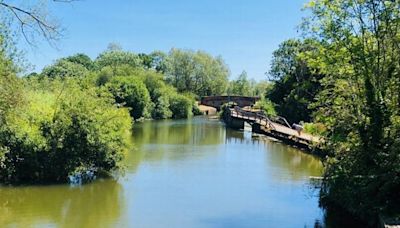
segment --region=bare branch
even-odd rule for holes
[[[27,9],[14,5],[8,3],[0,0],[0,7],[2,7],[9,11],[16,19],[18,22],[22,35],[27,43],[32,46],[34,46],[32,40],[35,34],[41,36],[52,46],[54,46],[54,41],[57,41],[62,35],[60,26],[54,23],[51,23],[47,15],[40,12],[36,10],[31,9]],[[69,3],[80,0],[52,0],[52,2],[56,2]]]

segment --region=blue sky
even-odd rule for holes
[[[269,69],[272,53],[283,40],[299,36],[296,28],[305,14],[301,10],[307,0],[199,0],[195,1],[180,0],[85,0],[71,4],[51,3],[50,10],[66,30],[65,36],[58,44],[58,49],[54,49],[44,42],[40,43],[37,48],[25,48],[27,60],[36,66],[36,70],[40,70],[45,66],[51,64],[55,59],[77,53],[85,53],[94,58],[107,47],[110,42],[119,43],[125,50],[148,53],[154,50],[169,51],[172,47],[197,50],[203,50],[213,55],[221,55],[231,70],[231,78],[237,77],[243,70],[247,71],[249,77],[259,80],[266,79],[265,72]],[[21,39],[21,48],[27,47]]]

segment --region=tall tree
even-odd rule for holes
[[[244,71],[237,77],[237,79],[230,82],[230,84],[228,94],[230,95],[249,96],[253,95],[252,92],[252,86],[250,81],[248,78],[247,73],[248,72]]]
[[[310,64],[326,75],[323,81],[324,90],[318,96],[316,106],[318,108],[317,119],[325,123],[332,134],[328,139],[328,148],[334,152],[334,157],[329,160],[325,175],[325,179],[321,194],[323,202],[332,202],[365,219],[370,219],[379,213],[400,213],[400,170],[398,165],[400,161],[399,153],[400,135],[400,31],[400,2],[396,0],[391,1],[375,0],[362,1],[358,0],[334,1],[314,0],[307,4],[313,15],[304,23],[310,35],[320,41],[319,51],[314,53],[308,53]]]
[[[86,76],[89,72],[85,66],[78,63],[73,62],[69,61],[66,59],[60,59],[53,64],[44,68],[41,74],[42,77],[55,78],[77,77],[82,77]]]
[[[102,53],[95,59],[94,63],[96,67],[100,70],[105,67],[110,67],[112,70],[114,75],[115,75],[118,67],[122,66],[126,66],[134,68],[143,66],[142,65],[142,61],[139,56],[134,53],[125,51],[118,49],[113,48],[109,48],[109,49]]]
[[[165,73],[167,82],[168,82],[175,87],[181,92],[190,92],[199,96],[216,95],[224,93],[228,82],[229,69],[220,57],[215,58],[205,52],[199,51],[196,52],[189,50],[172,49],[166,59],[166,68]]]
[[[87,69],[88,70],[93,70],[94,68],[94,64],[90,57],[85,54],[81,53],[79,53],[65,58],[64,59],[70,62],[75,63],[81,65]]]
[[[312,40],[306,40],[302,41],[293,39],[283,42],[273,54],[273,58],[269,75],[274,84],[273,88],[267,92],[267,98],[276,104],[277,104],[276,109],[278,113],[288,119],[290,122],[311,121],[313,109],[308,106],[314,102],[315,97],[321,88],[320,81],[324,75],[316,73],[309,67],[307,62],[302,58],[302,54],[315,50],[317,44]]]

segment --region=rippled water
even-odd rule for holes
[[[129,152],[126,163],[128,167],[125,176],[117,180],[98,180],[93,183],[77,187],[66,185],[15,187],[0,187],[0,227],[39,227],[43,226],[56,227],[313,227],[317,224],[323,224],[323,213],[318,206],[318,192],[313,191],[309,184],[309,176],[319,176],[322,172],[322,164],[317,158],[290,147],[258,137],[253,137],[250,132],[243,132],[226,129],[219,121],[202,118],[196,118],[189,120],[177,120],[157,121],[135,124],[133,138],[136,149]]]

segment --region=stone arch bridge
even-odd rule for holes
[[[259,97],[241,96],[206,96],[201,98],[200,104],[203,105],[210,106],[215,108],[220,111],[221,106],[226,103],[232,102],[236,104],[236,106],[242,107],[251,106],[255,104],[260,99]]]

